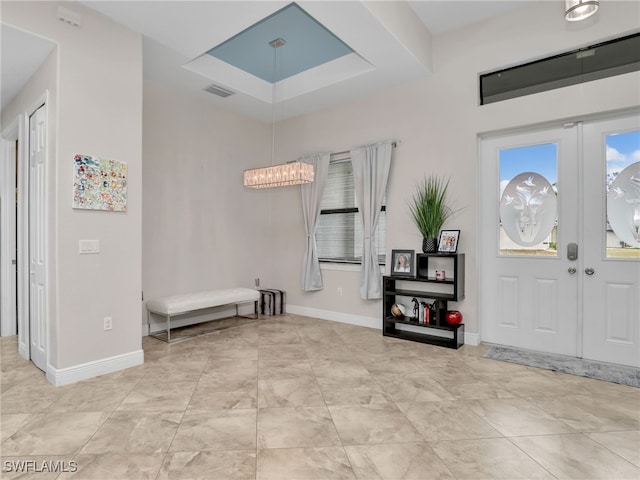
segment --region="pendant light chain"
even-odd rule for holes
[[[273,49],[273,61],[272,84],[272,127],[271,150],[271,166],[275,165],[274,164],[275,150],[275,122],[276,114],[275,116],[276,102],[276,79],[277,51],[278,47],[273,40],[270,44]]]

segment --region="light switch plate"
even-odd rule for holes
[[[99,253],[99,240],[79,240],[79,254],[95,254]]]

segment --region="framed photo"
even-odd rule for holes
[[[456,253],[460,232],[460,230],[442,230],[440,233],[438,249],[438,252],[449,253]]]
[[[415,250],[392,250],[392,255],[391,276],[403,276],[414,277],[414,260]]]

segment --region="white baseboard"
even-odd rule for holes
[[[477,346],[480,344],[480,337],[478,333],[470,333],[465,331],[464,338],[464,342],[466,345]]]
[[[143,350],[138,350],[133,352],[69,367],[58,369],[50,365],[47,366],[47,372],[46,376],[49,382],[56,386],[60,386],[69,384],[132,367],[144,364],[144,354]]]
[[[375,318],[337,312],[293,305],[287,305],[286,308],[287,313],[307,316],[327,320],[381,330],[383,321],[379,318]],[[479,334],[473,333],[465,332],[464,337],[464,343],[468,345],[475,346],[479,345]]]
[[[336,321],[342,323],[372,328],[380,330],[382,327],[380,318],[367,317],[339,312],[294,305],[287,305],[286,308],[287,313],[300,315],[327,320]],[[464,343],[468,345],[475,346],[480,345],[480,337],[478,333],[465,332],[464,337]],[[150,333],[146,321],[142,326],[142,335],[146,336]]]
[[[286,312],[288,313],[307,316],[327,320],[335,321],[348,324],[366,327],[381,330],[382,326],[382,322],[380,318],[375,318],[356,315],[333,311],[324,310],[307,307],[292,305],[286,305]]]

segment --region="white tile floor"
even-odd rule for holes
[[[168,345],[154,338],[144,337],[145,365],[63,387],[52,387],[35,367],[18,356],[15,336],[1,339],[2,353],[1,438],[2,478],[65,479],[225,479],[324,480],[335,479],[640,479],[640,389],[481,358],[487,347],[465,346],[458,351],[383,337],[379,331],[305,317],[284,314]],[[50,466],[72,470],[23,474],[15,471],[19,461],[30,461],[32,469]]]

